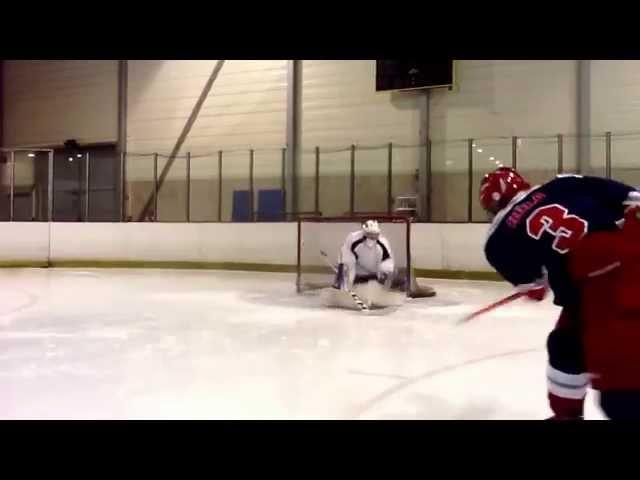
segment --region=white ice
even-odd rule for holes
[[[358,312],[322,308],[317,294],[296,295],[293,275],[237,272],[147,270],[0,269],[0,419],[474,419],[542,419],[549,416],[545,382],[545,340],[559,312],[548,300],[538,305],[519,300],[460,327],[456,323],[461,316],[507,295],[511,290],[507,283],[421,280],[437,289],[437,297],[410,301],[387,316],[366,316]],[[586,406],[586,418],[603,418],[591,391]]]

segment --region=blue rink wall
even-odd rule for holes
[[[278,223],[59,223],[7,222],[2,224],[3,234],[0,239],[0,266],[11,267],[41,266],[66,267],[122,267],[201,268],[270,271],[295,271],[297,249],[297,226],[296,222]],[[411,231],[411,248],[413,265],[417,276],[430,277],[499,279],[484,258],[483,247],[488,224],[444,224],[412,224]],[[330,229],[333,225],[327,224],[323,228]]]

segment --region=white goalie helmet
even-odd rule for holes
[[[377,239],[379,236],[381,231],[378,222],[375,220],[368,220],[362,224],[362,230],[364,234],[367,238]]]

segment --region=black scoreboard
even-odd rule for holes
[[[411,60],[376,60],[376,91],[420,89],[454,86],[454,60],[431,61]]]

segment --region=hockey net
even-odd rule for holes
[[[349,233],[360,230],[363,222],[370,219],[379,221],[381,233],[390,243],[397,275],[404,277],[404,287],[400,287],[409,295],[416,296],[431,296],[430,294],[416,295],[419,291],[429,287],[418,287],[413,274],[411,259],[411,219],[401,215],[377,215],[365,214],[353,216],[331,217],[312,216],[298,219],[297,266],[297,291],[301,293],[331,286],[334,279],[335,272],[328,263],[334,266],[338,263],[339,251]]]

